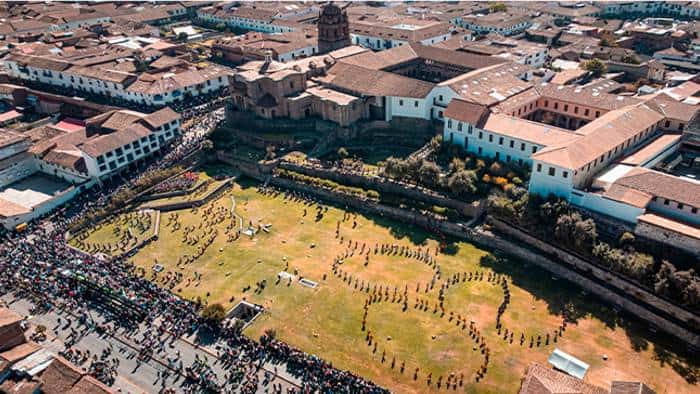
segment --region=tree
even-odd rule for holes
[[[439,152],[442,145],[442,136],[441,134],[436,136],[431,139],[429,144],[430,148],[433,152]]]
[[[418,171],[418,176],[421,183],[429,187],[434,187],[439,185],[440,176],[441,172],[440,167],[435,163],[427,160],[423,160]]]
[[[211,151],[214,149],[214,145],[212,141],[209,139],[205,139],[201,144],[201,148],[205,151]]]
[[[618,245],[622,248],[627,248],[634,245],[634,244],[636,240],[635,235],[631,233],[626,231],[620,237],[618,241]]]
[[[624,63],[637,65],[641,63],[640,62],[639,58],[633,54],[627,53],[623,56],[622,55],[621,61]]]
[[[344,159],[348,157],[349,155],[349,154],[346,148],[342,147],[341,147],[337,150],[337,154],[339,158]]]
[[[476,184],[478,179],[475,172],[462,169],[454,173],[448,180],[447,186],[450,192],[455,196],[459,196],[463,197],[472,194],[476,193],[477,189]]]
[[[384,173],[388,176],[392,178],[401,180],[406,177],[407,171],[407,165],[404,160],[392,156],[386,159],[384,170]]]
[[[496,3],[489,6],[489,11],[490,13],[501,12],[505,12],[507,11],[507,7],[506,4],[502,3]]]
[[[456,172],[464,170],[466,165],[465,162],[457,157],[454,157],[451,161],[448,167],[449,173],[452,174],[456,173]]]
[[[582,66],[584,70],[591,72],[594,77],[599,77],[604,74],[607,70],[607,66],[599,59],[592,59],[584,62]]]
[[[222,22],[215,25],[215,29],[219,31],[224,31],[227,27],[225,23]]]
[[[187,33],[183,32],[180,32],[177,36],[177,40],[181,41],[185,41],[189,38],[188,37]]]
[[[211,323],[220,323],[226,316],[226,312],[222,304],[214,303],[207,306],[202,310],[201,314],[204,319]]]

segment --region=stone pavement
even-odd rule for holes
[[[117,357],[120,363],[117,369],[118,374],[113,388],[126,393],[155,393],[165,388],[174,388],[178,393],[186,390],[184,375],[179,372],[181,368],[191,365],[196,358],[212,360],[209,364],[221,381],[227,370],[218,361],[216,357],[218,342],[202,347],[193,345],[192,338],[175,340],[168,343],[163,350],[157,349],[149,359],[140,362],[137,357],[140,347],[135,340],[147,330],[143,325],[133,332],[126,332],[122,328],[103,336],[79,324],[75,317],[57,308],[45,313],[34,315],[30,314],[33,307],[31,302],[25,299],[17,299],[8,295],[0,298],[10,309],[27,318],[30,326],[44,325],[47,329],[47,341],[41,344],[56,353],[65,349],[65,342],[69,341],[72,328],[82,334],[72,348],[84,351],[89,350],[91,354],[99,354],[106,348],[113,349],[110,357]],[[287,392],[287,388],[298,388],[298,380],[286,373],[275,379],[274,374],[275,369],[281,370],[286,368],[277,368],[268,362],[258,373],[259,383],[257,392],[262,393],[272,392],[271,387],[273,383],[277,385],[282,384],[283,392]],[[89,316],[100,325],[106,323],[100,312],[92,309]],[[270,381],[265,380],[266,374],[273,377]],[[233,392],[238,392],[230,386],[226,387]],[[89,363],[82,366],[87,369]]]

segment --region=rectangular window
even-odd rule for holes
[[[510,140],[509,145],[510,148],[514,148],[514,140]]]
[[[537,172],[541,172],[542,168],[542,165],[538,163],[536,169],[537,167]]]
[[[488,137],[489,142],[493,142],[493,135],[491,134],[490,133]]]
[[[538,147],[534,146],[532,148],[532,153],[536,153],[537,152],[537,148]]]
[[[457,127],[458,131],[462,131],[463,125],[463,123],[462,122],[458,122]]]
[[[595,116],[597,119],[600,115],[600,111],[596,111]]]
[[[478,154],[481,155],[482,153],[482,147],[479,147],[478,150]]]
[[[667,199],[666,200],[665,198],[664,205],[669,205],[670,203],[671,202]]]
[[[697,214],[698,210],[697,208],[693,207],[691,210],[691,211],[693,214]]]
[[[585,109],[584,114],[585,116],[589,116],[589,111],[590,113],[589,109]]]
[[[549,176],[555,176],[556,172],[556,169],[552,167],[549,167],[549,168],[548,172]]]
[[[681,203],[678,203],[677,205],[678,209],[682,210],[684,207],[685,206]]]
[[[568,176],[568,171],[563,171],[563,178],[567,178]]]
[[[452,128],[452,121],[450,118],[448,121],[448,128]]]
[[[564,112],[568,112],[568,104],[565,104],[564,107]]]
[[[484,138],[483,137],[483,133],[481,132],[479,132],[478,137],[480,139]]]
[[[526,145],[525,143],[521,143],[520,149],[521,151],[525,151]]]
[[[665,126],[663,127],[668,128],[670,127],[670,121],[668,120],[665,121]]]
[[[399,100],[399,105],[401,106],[405,105],[404,104],[403,100]]]
[[[414,107],[418,108],[417,107],[419,106],[419,103],[416,99],[414,102]]]
[[[504,138],[503,137],[499,137],[498,145],[499,143],[499,145],[503,145]]]
[[[547,107],[548,107],[548,100],[545,100],[544,102],[544,106]]]
[[[574,112],[576,114],[578,114],[578,110],[580,109],[576,106],[575,105]]]
[[[104,162],[104,157],[102,156],[98,156],[97,159],[97,163],[99,164],[103,164]]]

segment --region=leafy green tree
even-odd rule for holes
[[[429,187],[434,187],[439,185],[441,172],[440,168],[436,163],[426,160],[424,160],[421,164],[418,171],[418,176],[421,183]]]
[[[591,72],[594,77],[599,77],[603,75],[607,71],[607,67],[601,60],[597,59],[592,59],[587,61],[582,64],[582,68],[587,71]]]
[[[500,3],[495,3],[489,6],[489,12],[493,13],[496,12],[506,12],[508,8],[507,8],[506,4],[502,3],[498,2]]]
[[[349,155],[349,153],[346,148],[342,147],[341,147],[337,150],[337,154],[339,158],[344,159],[348,157]]]
[[[209,322],[214,323],[218,323],[222,321],[226,316],[226,312],[222,304],[216,303],[207,305],[201,312],[202,317]]]
[[[457,196],[464,197],[468,195],[476,193],[477,189],[476,185],[478,180],[477,176],[475,172],[462,169],[454,173],[448,180],[447,185],[449,190],[452,195]]]
[[[182,32],[177,35],[177,40],[181,41],[185,41],[189,38],[188,37],[187,33],[183,32]]]
[[[627,248],[634,245],[634,244],[636,240],[635,235],[630,232],[625,231],[620,237],[618,241],[618,245],[623,248]]]

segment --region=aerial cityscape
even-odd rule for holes
[[[435,393],[606,394],[700,393],[700,1],[94,1],[0,1],[0,393]]]

